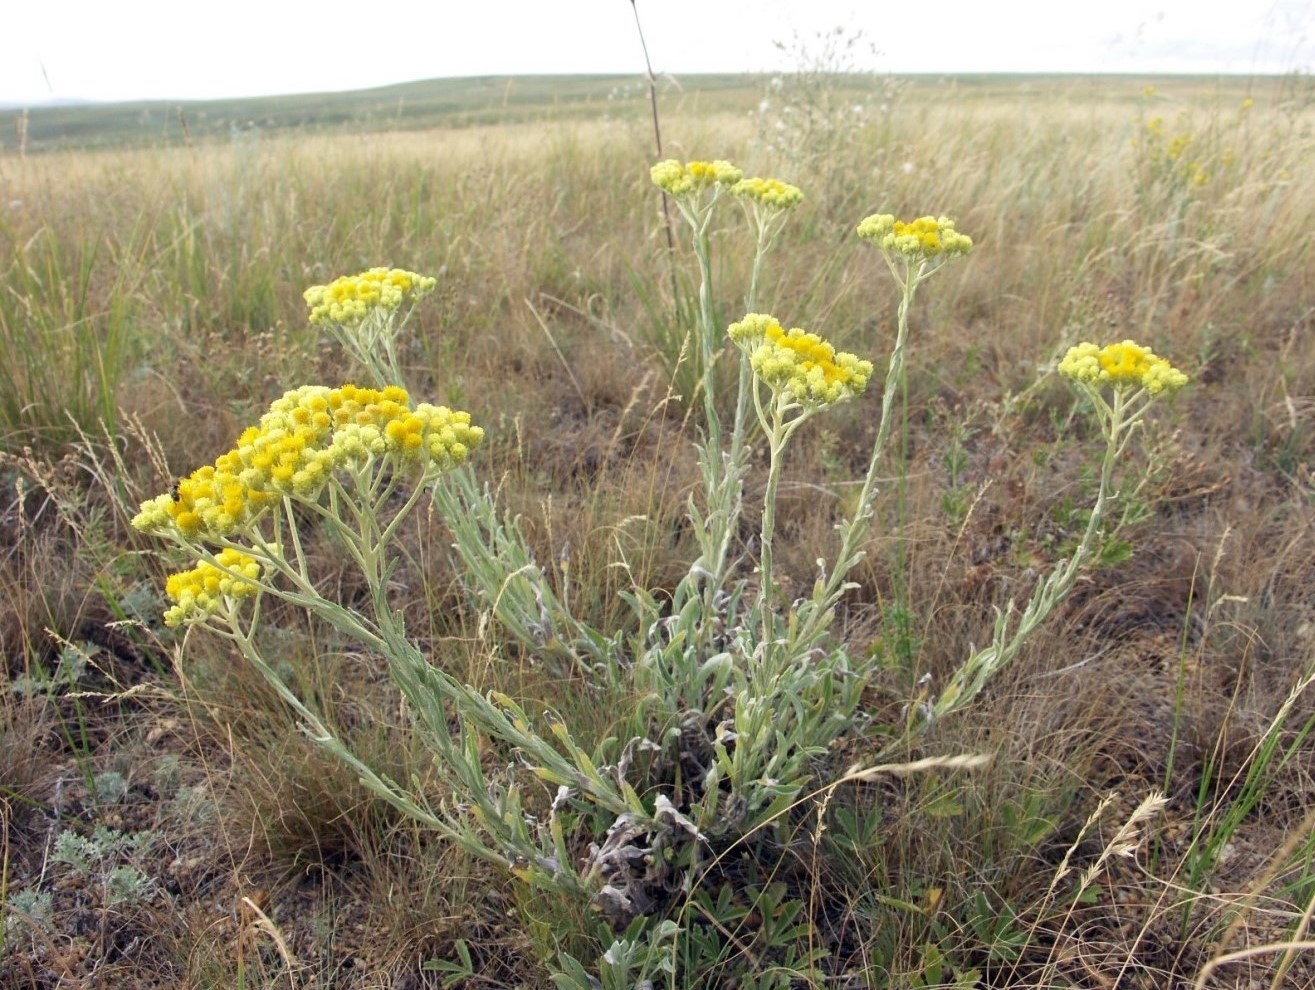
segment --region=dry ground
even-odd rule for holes
[[[556,132],[548,152],[532,126],[2,162],[0,201],[17,201],[0,225],[9,392],[33,385],[32,401],[8,405],[0,483],[0,626],[7,679],[0,687],[0,890],[7,905],[0,982],[5,987],[437,987],[461,937],[476,957],[464,987],[544,987],[556,947],[592,958],[581,910],[526,891],[401,820],[302,735],[267,688],[214,641],[179,638],[158,623],[160,562],[126,526],[115,500],[146,497],[222,448],[264,403],[295,383],[342,378],[342,359],[306,328],[297,295],[306,284],[382,261],[441,275],[438,297],[421,313],[407,361],[441,400],[470,409],[491,434],[478,468],[521,514],[541,561],[571,543],[576,599],[594,617],[619,615],[615,548],[623,545],[638,576],[668,588],[689,564],[682,506],[695,483],[694,426],[671,390],[640,290],[667,277],[642,128],[623,120]],[[1128,472],[1150,471],[1124,552],[1093,571],[970,715],[936,728],[916,754],[991,752],[992,765],[975,776],[872,785],[880,839],[842,866],[817,868],[814,922],[842,986],[925,986],[927,945],[940,946],[985,987],[1184,988],[1220,953],[1292,938],[1313,901],[1315,705],[1302,688],[1315,664],[1315,481],[1311,113],[1289,90],[1262,88],[1246,121],[1233,91],[1143,96],[1114,85],[1099,94],[990,93],[899,104],[889,123],[842,141],[827,164],[769,157],[737,119],[673,118],[674,155],[737,158],[800,183],[811,197],[771,262],[773,311],[879,355],[895,311],[877,259],[845,239],[865,211],[950,212],[978,243],[970,261],[931,284],[915,315],[901,485],[890,479],[880,527],[841,620],[848,643],[873,661],[868,706],[876,726],[897,718],[925,673],[935,686],[989,632],[993,608],[1023,597],[1065,549],[1091,485],[1091,432],[1047,364],[1072,339],[1143,338],[1192,374],[1194,386],[1158,414]],[[606,724],[606,713],[485,632],[451,562],[443,521],[429,518],[407,537],[407,613],[430,654],[472,679]],[[378,766],[426,781],[427,763],[380,661],[346,651],[290,613],[280,625],[280,657],[296,688]],[[796,587],[807,587],[874,430],[872,407],[854,407],[821,424],[788,467],[777,552]],[[1277,977],[1278,951],[1220,966],[1206,987],[1315,987],[1315,953],[1301,951]],[[109,382],[39,335],[77,320],[131,339]],[[1155,112],[1188,131],[1221,171],[1198,188],[1144,141]],[[132,475],[118,478],[89,415],[80,441],[62,411],[96,408],[101,387],[118,415],[110,429]],[[1133,808],[1154,789],[1166,792],[1165,810],[1138,830],[1135,855],[1101,859]],[[729,234],[720,245],[725,286],[742,282],[745,264]],[[160,436],[168,468],[140,459],[145,435]],[[876,745],[848,739],[840,766]],[[1091,868],[1091,889],[1074,901],[1072,881]],[[71,836],[100,842],[78,862]]]

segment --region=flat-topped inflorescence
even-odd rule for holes
[[[216,612],[226,599],[236,599],[254,596],[258,591],[262,568],[254,558],[234,548],[225,548],[216,553],[214,563],[202,561],[190,570],[169,575],[166,584],[166,594],[175,604],[165,611],[164,620],[167,626],[176,626],[192,621],[203,620]]]
[[[883,251],[911,261],[952,258],[970,253],[973,245],[971,238],[956,231],[954,223],[950,218],[925,216],[909,222],[901,221],[889,214],[874,214],[861,221],[857,228],[857,234]]]
[[[1076,382],[1093,386],[1108,383],[1117,389],[1130,390],[1144,389],[1152,396],[1175,391],[1188,382],[1188,376],[1172,366],[1168,360],[1155,355],[1151,349],[1128,340],[1100,347],[1091,342],[1083,342],[1071,347],[1058,366],[1060,374]]]
[[[681,196],[718,185],[733,186],[743,178],[743,171],[725,160],[705,161],[692,161],[684,164],[674,159],[667,159],[650,167],[650,175],[655,185],[674,196]]]
[[[778,210],[788,210],[803,201],[803,192],[796,186],[771,178],[752,177],[741,180],[731,187],[732,194],[745,200],[759,203]]]
[[[346,327],[357,326],[375,313],[390,314],[400,308],[404,302],[413,302],[431,293],[436,285],[436,279],[400,269],[377,267],[356,275],[339,277],[327,285],[312,286],[304,292],[304,298],[310,309],[309,319],[312,324],[331,323]]]
[[[873,364],[851,353],[837,352],[833,346],[818,335],[799,328],[785,330],[775,318],[765,314],[750,314],[728,328],[728,335],[749,358],[753,373],[771,389],[787,392],[801,405],[815,407],[827,406],[855,397],[863,392],[873,372]]]
[[[233,449],[179,481],[170,492],[143,503],[132,525],[146,532],[216,540],[240,532],[273,502],[284,496],[313,500],[336,469],[364,463],[372,459],[390,459],[400,468],[418,464],[435,474],[461,463],[484,436],[481,428],[471,425],[469,414],[423,403],[411,408],[409,394],[397,385],[378,390],[347,385],[337,388],[306,386],[288,392],[273,403],[257,425],[244,430]]]

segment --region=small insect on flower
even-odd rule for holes
[[[181,479],[175,479],[172,484],[169,493],[173,502],[177,503],[181,501],[181,493],[180,489],[181,483]]]

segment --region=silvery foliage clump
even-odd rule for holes
[[[13,892],[3,906],[5,913],[3,932],[5,941],[10,942],[24,935],[35,935],[36,931],[49,929],[52,923],[54,909],[52,894],[48,891],[27,888]]]
[[[147,845],[152,837],[149,832],[126,834],[105,826],[97,826],[89,837],[68,829],[61,831],[55,840],[52,859],[67,866],[76,874],[101,887],[104,908],[135,903],[149,895],[153,885],[149,878],[127,860]]]

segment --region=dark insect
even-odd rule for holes
[[[173,501],[176,503],[181,501],[180,484],[182,483],[178,480],[175,480],[172,485],[170,491],[170,495]]]

